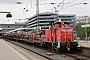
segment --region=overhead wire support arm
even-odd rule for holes
[[[10,12],[6,12],[0,11],[0,13],[12,13]]]

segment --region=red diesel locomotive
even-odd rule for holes
[[[50,29],[42,30],[43,31],[38,31],[32,30],[34,31],[31,30],[29,31],[30,28],[27,29],[23,28],[22,30],[18,29],[14,31],[4,34],[3,37],[5,38],[17,40],[22,40],[27,42],[32,43],[38,44],[42,46],[52,47],[53,44],[53,48],[61,50],[69,50],[67,51],[72,50],[73,50],[77,49],[78,43],[74,41],[73,27],[71,27],[69,22],[61,22],[55,21],[57,22],[53,22],[49,25],[51,26]]]

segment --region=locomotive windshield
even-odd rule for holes
[[[55,28],[60,28],[60,24],[55,24]]]
[[[68,24],[64,24],[64,27],[68,27]]]

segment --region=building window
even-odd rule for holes
[[[10,26],[7,27],[10,28]]]

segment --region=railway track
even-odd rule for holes
[[[75,60],[90,60],[90,57],[89,56],[81,55],[83,54],[73,53],[63,53],[63,55],[66,55],[73,58]]]
[[[74,60],[90,60],[90,56],[86,56],[79,53],[73,52],[75,53],[61,53],[63,52],[57,53],[59,52],[55,53],[57,52],[55,50],[54,54],[58,54],[58,55],[62,56],[61,55],[66,57],[66,56],[70,57]],[[7,41],[16,45],[25,49],[34,53],[47,59],[48,60],[55,60],[52,58],[48,57],[44,55],[34,51],[27,47],[21,44],[19,44],[14,41],[6,40]]]

